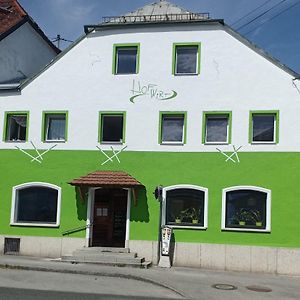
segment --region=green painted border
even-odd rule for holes
[[[112,67],[112,74],[117,75],[127,75],[125,74],[117,74],[116,70],[117,64],[117,48],[135,47],[137,47],[137,55],[136,70],[135,74],[137,74],[139,73],[140,59],[140,43],[127,43],[125,44],[113,44],[113,50]]]
[[[250,111],[249,114],[249,138],[248,140],[249,144],[273,144],[271,143],[273,142],[261,142],[253,143],[252,138],[253,140],[253,129],[252,131],[253,125],[253,120],[252,116],[255,114],[265,115],[269,115],[271,114],[275,115],[276,121],[275,137],[275,141],[273,143],[277,144],[279,143],[279,110],[261,110],[257,111]]]
[[[42,142],[48,143],[55,142],[67,142],[68,138],[68,111],[43,111],[42,114],[42,125],[41,138]],[[46,119],[46,115],[59,115],[64,113],[66,122],[65,123],[65,140],[63,141],[46,141],[46,123],[45,125]]]
[[[26,120],[26,134],[25,141],[20,141],[22,142],[26,142],[28,141],[29,131],[29,115],[30,115],[29,111],[6,111],[4,117],[3,137],[3,141],[6,142],[15,142],[13,141],[7,140],[7,117],[10,115],[26,115],[27,119]]]
[[[217,145],[218,143],[206,143],[206,120],[207,116],[212,116],[217,115],[215,116],[220,116],[225,115],[223,116],[228,116],[228,138],[228,142],[226,143],[219,143],[221,144],[231,144],[232,140],[232,112],[230,111],[204,111],[202,117],[202,144],[215,144]]]
[[[198,75],[200,74],[201,60],[201,42],[190,42],[185,43],[173,43],[172,62],[172,74],[176,76],[183,76]],[[198,46],[198,59],[197,70],[196,74],[178,74],[174,71],[176,71],[176,47],[180,46]]]
[[[122,115],[123,117],[123,137],[121,145],[125,143],[126,125],[126,111],[100,111],[99,113],[98,130],[98,141],[100,144],[103,143],[102,138],[102,127],[103,123],[102,120],[102,116],[107,115],[114,116],[114,115],[118,116]],[[105,144],[109,144],[109,142],[104,142]],[[111,143],[114,144],[114,142]]]
[[[164,144],[162,140],[162,119],[164,115],[173,116],[184,116],[184,126],[183,133],[184,135],[183,140],[183,144],[186,144],[187,136],[187,112],[185,111],[160,111],[159,114],[159,125],[158,140],[158,144]],[[176,145],[176,143],[173,144]],[[177,144],[182,144],[180,143],[179,143]],[[166,143],[167,145],[167,142]]]

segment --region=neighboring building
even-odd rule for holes
[[[60,51],[46,36],[43,32],[16,0],[0,0],[0,88],[5,89],[15,85],[16,86],[25,79],[30,77],[39,71],[55,57]]]
[[[192,14],[165,1],[160,1],[123,17],[107,18],[99,25],[85,26],[86,35],[32,79],[25,81],[17,91],[7,91],[0,94],[2,114],[0,128],[3,135],[0,145],[1,191],[0,214],[1,250],[10,237],[20,241],[20,254],[56,257],[71,254],[75,249],[85,246],[105,246],[128,247],[156,263],[157,259],[157,243],[160,215],[160,204],[152,193],[162,184],[162,223],[173,227],[175,247],[173,265],[233,270],[259,271],[286,274],[300,274],[300,224],[297,218],[300,210],[299,170],[300,150],[298,115],[300,110],[299,75],[265,54],[219,20],[210,19],[208,14]]]

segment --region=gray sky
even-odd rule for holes
[[[230,25],[248,39],[300,74],[300,0],[184,0],[169,0],[174,4],[178,5],[194,12],[209,12],[211,17],[224,19],[227,24]],[[135,10],[147,4],[154,2],[154,0],[53,0],[19,0],[20,3],[52,41],[58,33],[67,40],[74,40],[83,34],[83,26],[87,24],[96,24],[101,22],[103,16],[118,16]],[[237,23],[233,23],[260,6],[261,7]],[[68,46],[68,43],[61,44],[62,48]],[[260,15],[262,16],[253,21],[251,21]],[[268,9],[272,9],[269,12],[264,14]]]

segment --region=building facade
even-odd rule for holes
[[[134,22],[129,20],[133,15],[113,19],[99,25],[85,27],[87,34],[66,51],[40,73],[20,86],[18,90],[1,92],[0,163],[2,173],[0,219],[1,248],[4,252],[7,239],[18,239],[21,254],[54,257],[71,254],[76,248],[99,246],[128,247],[156,263],[158,251],[157,244],[160,224],[173,227],[172,260],[174,265],[221,269],[256,271],[286,274],[300,274],[300,250],[298,213],[300,193],[297,187],[300,173],[298,166],[300,143],[297,138],[299,129],[296,121],[300,107],[299,75],[279,63],[241,37],[220,20],[213,20],[204,15],[193,15],[183,12],[170,20],[158,20],[158,14],[147,22],[141,21],[138,14]],[[162,202],[157,201],[153,192],[162,185]]]

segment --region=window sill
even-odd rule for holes
[[[254,145],[258,145],[263,144],[270,145],[274,145],[279,144],[275,141],[269,141],[271,142],[265,141],[253,141],[249,144]]]
[[[176,229],[190,229],[203,230],[207,230],[207,226],[197,226],[181,225],[166,225],[166,226]]]
[[[200,74],[198,73],[175,73],[172,75],[177,76],[197,76]]]
[[[66,143],[66,140],[44,140],[46,141],[42,141],[45,143]]]
[[[19,223],[14,222],[9,224],[12,226],[18,226],[35,227],[56,227],[56,228],[60,226],[59,224],[55,224],[43,223]]]
[[[117,76],[120,75],[122,76],[123,75],[127,76],[125,75],[136,75],[139,73],[115,73],[113,74]]]
[[[108,141],[101,141],[100,144],[103,145],[122,145],[125,143],[121,142],[116,142],[110,141],[112,142]]]
[[[177,146],[175,145],[179,146],[182,146],[186,143],[182,142],[169,142],[165,141],[167,142],[161,142],[160,145],[172,145]]]
[[[6,140],[3,142],[8,143],[24,143],[28,141],[26,140]]]
[[[227,142],[205,142],[204,145],[228,145],[231,143]]]
[[[260,233],[258,232],[265,233],[269,233],[272,231],[269,229],[258,229],[252,228],[254,229],[250,228],[223,228],[220,230],[225,231],[230,231],[247,232],[255,232]]]

